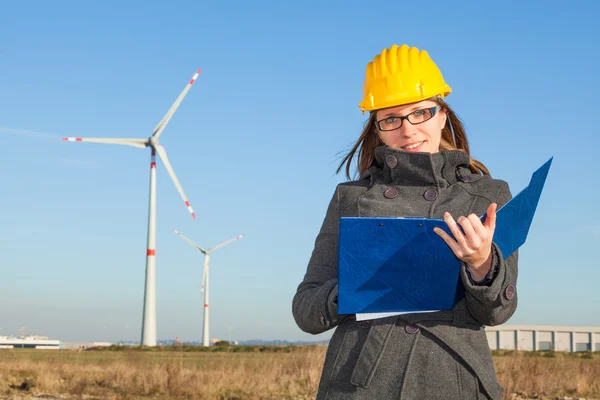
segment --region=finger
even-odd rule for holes
[[[467,241],[467,246],[472,249],[477,249],[480,245],[481,239],[474,229],[472,222],[469,218],[463,216],[459,218],[457,222],[459,223],[465,233]]]
[[[454,254],[458,257],[462,257],[462,253],[459,244],[455,241],[453,237],[452,237],[442,229],[438,227],[434,228],[434,232],[439,235],[450,248]]]
[[[487,214],[486,219],[484,223],[484,226],[490,230],[493,231],[495,230],[496,222],[496,216],[497,204],[495,203],[491,203],[487,210]]]
[[[450,213],[446,212],[444,215],[444,220],[448,226],[458,244],[463,247],[466,247],[466,240],[463,234],[453,218]]]
[[[478,216],[474,214],[470,214],[468,217],[469,221],[470,221],[472,226],[475,233],[480,239],[484,239],[487,237],[488,233],[487,229],[481,221],[481,220]]]

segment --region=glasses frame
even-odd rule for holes
[[[391,115],[381,120],[375,122],[377,126],[380,131],[391,131],[396,130],[402,127],[404,119],[413,125],[417,125],[425,122],[430,120],[436,115],[438,110],[443,108],[437,104],[436,106],[414,110],[414,111],[404,116],[399,116]],[[424,111],[428,109],[431,113],[431,117],[423,121],[418,122],[414,124],[409,118],[416,112],[420,111]],[[397,128],[389,129],[382,129],[380,123],[391,117],[400,118],[400,124]]]

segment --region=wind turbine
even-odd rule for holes
[[[156,154],[158,154],[190,213],[194,219],[195,215],[168,159],[166,151],[163,146],[159,144],[159,138],[173,115],[202,70],[198,69],[165,115],[156,126],[148,139],[126,138],[80,138],[70,137],[61,139],[68,141],[126,145],[144,149],[150,147],[151,151],[150,179],[148,223],[145,283],[141,340],[142,345],[155,346],[157,342],[156,335],[156,261],[155,257],[156,249]]]
[[[239,235],[234,238],[205,250],[195,243],[183,235],[178,230],[173,229],[174,232],[185,240],[199,251],[205,255],[201,291],[204,292],[204,305],[203,328],[203,346],[209,346],[209,269],[209,261],[211,252],[232,242],[240,239],[246,235],[244,234]]]

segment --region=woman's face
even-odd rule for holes
[[[376,126],[381,140],[388,146],[402,151],[435,153],[439,152],[441,137],[441,132],[446,122],[447,115],[445,111],[433,101],[429,100],[404,105],[392,107],[376,111]]]

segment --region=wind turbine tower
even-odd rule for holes
[[[203,327],[203,347],[209,347],[209,261],[211,252],[232,242],[240,239],[246,235],[244,234],[239,235],[234,238],[212,247],[206,250],[201,247],[183,235],[178,231],[174,229],[174,232],[193,246],[205,256],[204,262],[202,286],[200,290],[204,292],[204,304]]]

